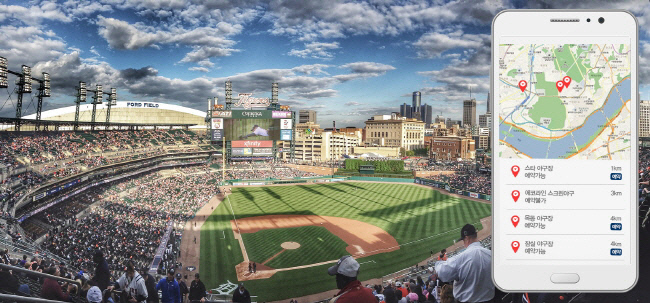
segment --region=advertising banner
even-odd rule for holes
[[[213,117],[230,118],[232,117],[232,111],[212,111]]]
[[[475,198],[479,198],[479,194],[477,193],[470,192],[469,195],[470,197]]]
[[[212,129],[215,130],[222,130],[223,128],[223,118],[212,118]]]
[[[252,148],[233,148],[232,151],[232,155],[235,156],[249,156],[253,154]]]
[[[291,130],[292,128],[292,120],[290,119],[281,119],[281,129],[286,130]]]
[[[292,130],[287,130],[283,129],[282,131],[281,129],[281,136],[280,140],[283,141],[291,141],[292,139]]]
[[[273,141],[260,141],[246,140],[243,140],[239,141],[232,141],[231,143],[233,148],[252,148],[269,147],[273,147]]]
[[[293,112],[287,111],[272,111],[272,118],[291,118],[291,113]]]
[[[221,141],[223,138],[223,129],[213,129],[212,132],[212,141]]]
[[[272,148],[254,148],[253,151],[253,155],[272,155]]]
[[[233,110],[232,113],[232,118],[235,119],[271,119],[272,117],[272,112],[267,110]]]

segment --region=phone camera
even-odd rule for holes
[[[592,20],[589,18],[587,18],[586,21],[589,22]]]
[[[599,23],[602,24],[606,21],[605,20],[603,17],[600,17],[598,20]]]

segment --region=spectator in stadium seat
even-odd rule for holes
[[[341,289],[329,303],[378,303],[371,289],[362,286],[360,282],[357,278],[360,268],[360,264],[355,259],[348,255],[347,255],[340,258],[336,265],[333,266],[328,269],[328,274],[331,276],[336,276],[337,289]]]
[[[8,291],[12,293],[24,295],[30,295],[30,291],[28,285],[24,284],[21,285],[17,277],[15,277],[11,271],[4,269],[0,268],[0,281],[3,281],[3,283],[0,283],[0,290]]]
[[[491,251],[481,246],[477,236],[476,228],[470,224],[466,224],[461,230],[461,239],[466,248],[465,251],[445,261],[437,261],[435,264],[435,269],[440,279],[445,282],[454,281],[453,295],[457,302],[466,303],[492,302],[495,294],[495,288],[492,282],[491,275]]]
[[[160,290],[162,295],[161,302],[164,303],[181,303],[181,295],[180,288],[178,282],[174,278],[174,269],[169,269],[167,273],[167,277],[160,280],[156,286],[156,290]]]
[[[383,293],[385,301],[385,303],[397,303],[397,300],[395,295],[396,289],[389,283],[384,289]]]
[[[406,297],[406,296],[408,293],[408,288],[403,286],[401,281],[397,281],[395,284],[396,286],[396,290],[400,292],[401,294],[401,298]]]
[[[201,303],[205,302],[206,296],[206,290],[205,286],[201,280],[200,281],[200,277],[199,273],[195,273],[194,278],[194,279],[191,283],[190,288],[189,299],[190,303],[200,301]]]
[[[123,295],[129,296],[129,303],[146,303],[147,298],[148,294],[145,283],[144,278],[136,271],[135,266],[132,261],[128,261],[126,268],[126,272],[117,280],[116,286],[123,291]],[[107,289],[111,290],[115,289],[115,286],[108,286]]]
[[[147,288],[148,297],[146,301],[148,303],[157,303],[159,302],[159,298],[158,293],[156,290],[156,284],[155,279],[152,275],[148,273],[149,268],[145,267],[140,270],[140,275],[144,278],[145,282],[146,290]]]
[[[234,291],[233,295],[232,302],[241,303],[251,303],[251,297],[249,291],[245,288],[243,283],[240,283],[239,288]]]
[[[447,261],[446,249],[442,249],[439,256],[438,256],[436,260],[439,261]]]
[[[48,277],[44,281],[41,288],[41,296],[45,299],[61,301],[71,301],[70,293],[74,290],[75,286],[72,284],[67,284],[67,293],[63,292],[61,287],[56,280]],[[46,269],[46,273],[53,276],[58,277],[60,274],[59,268],[57,266],[53,266]]]
[[[93,256],[93,261],[95,264],[95,274],[91,280],[95,282],[101,291],[105,290],[109,286],[110,282],[110,272],[108,266],[108,264],[103,255],[103,252],[99,250],[96,250]]]

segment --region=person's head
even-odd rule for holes
[[[397,281],[396,280],[395,285],[397,288],[401,288],[402,287],[402,283],[401,281]]]
[[[102,300],[103,296],[101,291],[98,286],[94,286],[90,288],[87,293],[87,300],[91,303],[98,303],[102,302]]]
[[[126,270],[125,268],[126,276],[132,279],[135,275],[136,271],[134,263],[132,261],[128,261],[126,265]]]
[[[52,266],[46,269],[46,273],[50,275],[57,276],[57,278],[60,274],[60,272],[59,267],[56,266]]]
[[[179,282],[180,281],[182,277],[181,273],[176,273],[176,278]]]
[[[451,303],[455,302],[455,300],[453,296],[453,285],[451,284],[446,284],[442,286],[440,296],[440,302],[443,303]]]
[[[147,280],[149,275],[147,274],[149,269],[146,267],[144,267],[140,269],[140,275],[146,280]]]
[[[463,242],[464,247],[468,247],[471,244],[478,241],[476,228],[471,224],[466,224],[461,230],[461,237],[458,241],[462,240]]]
[[[333,266],[328,269],[328,274],[331,276],[336,276],[337,288],[342,289],[349,283],[356,280],[360,269],[360,264],[352,257],[347,255],[340,258],[336,265]]]
[[[25,260],[27,260],[27,255],[23,255],[23,260],[27,261]]]
[[[442,255],[446,254],[446,249],[442,249],[440,253]]]
[[[245,290],[244,283],[240,283],[239,286],[239,291],[243,292]]]
[[[93,261],[97,264],[99,264],[103,259],[103,252],[99,250],[96,250],[93,255]]]
[[[199,273],[195,273],[194,278],[195,281],[199,281],[200,280],[200,276]]]
[[[171,281],[174,280],[174,273],[175,275],[174,269],[169,269],[167,272],[167,281]]]
[[[254,125],[252,129],[251,130],[251,131],[255,131],[259,126],[258,125]]]

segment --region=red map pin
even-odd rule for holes
[[[570,84],[572,79],[570,78],[572,77],[566,76],[564,77],[563,78],[563,82],[565,87],[568,87]]]
[[[520,219],[519,218],[519,217],[515,215],[516,216],[512,216],[511,221],[515,228],[516,227],[517,227],[518,224]]]
[[[520,192],[517,190],[513,190],[511,194],[514,201],[517,202],[520,196]]]
[[[511,171],[515,178],[516,176],[517,178],[518,172],[519,174],[520,169],[517,165],[513,165],[515,166],[512,166]]]
[[[525,90],[527,86],[527,82],[524,80],[520,80],[518,84],[520,89],[523,93],[524,91]]]
[[[562,92],[563,89],[565,84],[564,83],[563,81],[557,81],[556,84],[556,86],[559,92]]]
[[[515,253],[517,253],[518,249],[519,249],[520,243],[517,241],[513,241],[511,245],[512,248]]]

